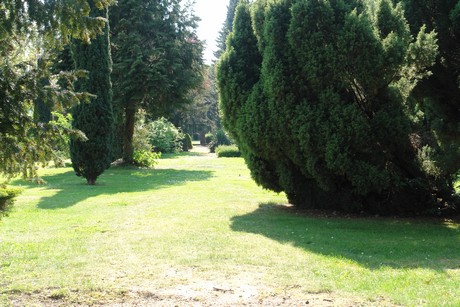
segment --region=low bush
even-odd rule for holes
[[[208,144],[208,148],[209,148],[211,153],[215,153],[216,147],[217,149],[218,145],[217,141],[213,141]]]
[[[231,145],[232,143],[230,139],[224,130],[221,129],[216,132],[216,138],[218,146],[223,145]]]
[[[18,188],[8,187],[4,186],[0,186],[0,219],[3,215],[7,215],[8,210],[11,208],[14,202],[16,196],[18,196],[22,191],[22,189]]]
[[[161,157],[161,153],[152,152],[143,150],[137,150],[139,151],[134,151],[133,157],[133,161],[136,166],[153,168],[158,162],[157,160]]]
[[[161,118],[157,120],[148,124],[147,128],[149,131],[149,142],[154,148],[155,152],[170,153],[176,153],[182,151],[182,142],[183,134],[170,122],[166,118]]]
[[[218,146],[215,151],[218,157],[240,157],[241,155],[241,153],[236,145],[220,145],[222,146]]]
[[[183,134],[182,145],[182,150],[186,152],[193,148],[192,141],[192,139],[190,135],[188,134]]]
[[[210,144],[212,142],[216,141],[216,136],[211,132],[209,132],[205,134],[205,138],[206,144]]]

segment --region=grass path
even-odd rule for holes
[[[460,229],[458,224],[450,222],[377,219],[355,219],[318,217],[301,214],[284,205],[286,197],[260,189],[252,181],[242,159],[238,158],[220,159],[197,150],[191,153],[165,156],[155,170],[113,167],[100,177],[98,186],[88,186],[69,169],[47,169],[41,173],[48,184],[41,186],[30,186],[19,198],[11,215],[0,221],[0,305],[12,306],[125,305],[199,306],[218,305],[302,305],[307,302],[315,306],[328,305],[343,306],[357,305],[460,306]]]

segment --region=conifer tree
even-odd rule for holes
[[[236,8],[238,4],[239,0],[229,0],[229,3],[227,7],[227,12],[226,19],[222,26],[222,28],[219,33],[219,35],[217,39],[217,45],[218,49],[214,52],[214,55],[218,60],[222,54],[226,49],[226,42],[228,34],[232,31],[234,17],[235,15]]]
[[[88,74],[87,78],[81,78],[76,81],[75,87],[77,91],[88,92],[94,95],[89,102],[79,104],[72,110],[73,122],[73,127],[85,133],[88,140],[84,141],[75,139],[71,140],[71,156],[73,167],[77,176],[85,177],[89,185],[95,185],[97,177],[110,167],[112,155],[111,154],[113,130],[112,92],[110,79],[111,65],[111,61],[109,45],[109,25],[107,23],[102,32],[93,40],[89,43],[79,41],[75,41],[72,47],[72,52],[76,69],[86,70]],[[98,10],[94,2],[91,2],[90,6],[91,10],[91,16],[101,16],[107,19],[108,9]]]
[[[69,5],[66,0],[46,1],[24,0],[2,0],[0,4],[0,166],[1,177],[10,178],[22,173],[27,179],[37,178],[36,167],[38,162],[46,164],[53,154],[53,141],[65,133],[78,135],[78,132],[66,130],[52,123],[48,123],[50,111],[61,111],[87,97],[87,93],[76,93],[71,86],[57,86],[54,82],[61,77],[69,80],[73,78],[72,73],[63,73],[58,77],[52,68],[51,61],[56,51],[73,38],[87,41],[94,37],[105,24],[105,19],[89,16],[87,0],[78,1],[78,5]],[[106,7],[114,2],[110,0],[97,0],[98,7]]]
[[[419,143],[418,124],[429,118],[411,107],[411,97],[417,84],[431,74],[429,68],[435,63],[438,52],[436,34],[421,26],[411,31],[405,18],[402,6],[393,4],[391,0],[347,1],[259,0],[249,4],[241,3],[238,7],[226,50],[218,64],[219,93],[224,125],[238,143],[254,179],[265,188],[286,192],[290,202],[298,207],[337,209],[355,212],[362,211],[385,214],[433,212],[456,208],[451,181],[456,168],[450,169],[434,162]],[[436,180],[439,173],[445,173],[450,180]],[[437,154],[447,160],[453,161],[441,151]]]
[[[123,149],[123,159],[125,163],[132,163],[133,149],[133,136],[136,112],[141,108],[147,111],[151,117],[162,116],[173,111],[176,107],[190,102],[189,91],[199,86],[202,80],[202,42],[198,40],[196,33],[197,19],[191,12],[188,6],[183,7],[180,0],[163,0],[159,1],[147,0],[120,0],[111,12],[110,19],[112,30],[112,34],[114,69],[113,73],[114,91],[114,103],[118,126],[122,125],[117,131],[122,133]]]

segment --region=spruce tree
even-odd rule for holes
[[[72,47],[72,52],[76,69],[85,70],[89,73],[86,78],[81,78],[76,81],[75,87],[77,91],[88,92],[94,95],[89,102],[84,102],[73,108],[72,112],[73,120],[73,127],[85,133],[87,141],[73,139],[71,142],[71,159],[76,175],[84,177],[90,185],[95,185],[98,176],[104,172],[111,165],[111,152],[113,133],[112,93],[110,77],[111,69],[111,61],[109,45],[109,25],[107,23],[102,32],[94,39],[89,43],[79,41],[75,41]],[[94,2],[90,2],[91,16],[101,16],[107,19],[108,9],[98,10]]]
[[[217,45],[218,49],[214,52],[214,55],[218,60],[222,54],[226,49],[226,42],[228,34],[232,31],[233,23],[234,18],[237,5],[238,5],[239,0],[229,0],[229,3],[227,7],[227,13],[225,22],[224,22],[217,38]]]

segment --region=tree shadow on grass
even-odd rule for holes
[[[261,204],[257,210],[246,215],[233,217],[231,228],[236,231],[259,234],[282,243],[288,243],[304,250],[327,256],[343,259],[347,259],[369,269],[392,268],[427,268],[439,271],[460,268],[460,227],[458,223],[439,220],[394,219],[386,218],[362,218],[311,216],[292,207],[273,204]]]
[[[86,199],[100,195],[114,195],[120,193],[124,193],[148,191],[152,191],[173,186],[182,185],[194,181],[205,181],[212,177],[213,171],[184,170],[170,169],[141,169],[125,167],[113,167],[104,172],[104,174],[99,177],[96,186],[90,186],[86,184],[86,180],[76,177],[74,172],[70,171],[60,174],[42,177],[47,183],[44,187],[50,190],[59,190],[56,194],[41,199],[37,207],[43,209],[60,209],[70,207]]]

